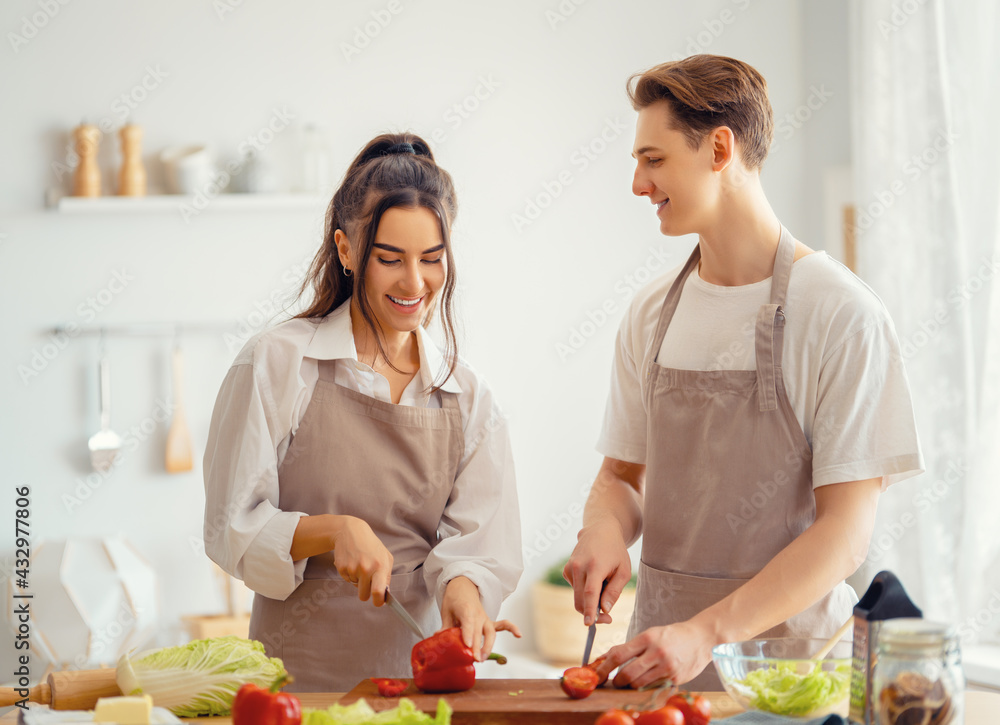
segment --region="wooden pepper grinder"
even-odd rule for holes
[[[142,127],[130,124],[122,127],[119,132],[122,148],[123,161],[119,177],[119,196],[145,197],[147,189],[147,178],[141,155]]]
[[[97,126],[86,124],[82,124],[73,131],[75,146],[79,161],[74,173],[72,196],[97,197],[101,196],[101,176],[97,161],[98,149],[101,133]]]

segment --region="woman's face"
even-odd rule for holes
[[[425,207],[420,206],[411,208],[395,207],[385,212],[381,218],[366,272],[367,298],[377,320],[385,331],[409,332],[417,329],[432,308],[436,295],[446,280],[446,255],[437,214]]]
[[[669,105],[664,100],[639,110],[633,156],[637,162],[632,188],[634,194],[648,198],[654,204],[661,232],[666,235],[675,236],[700,232],[711,223],[713,209],[719,193],[719,180],[712,146],[707,137],[697,149],[691,148],[685,135],[672,127]]]

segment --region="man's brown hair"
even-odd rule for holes
[[[662,100],[668,103],[676,130],[683,132],[692,148],[697,149],[707,134],[719,126],[727,126],[732,130],[746,166],[751,169],[760,169],[766,157],[773,138],[773,111],[768,99],[766,81],[753,67],[737,59],[700,53],[678,61],[667,62],[630,77],[627,84],[627,93],[634,108],[638,111]]]

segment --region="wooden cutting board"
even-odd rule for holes
[[[423,694],[414,688],[411,679],[409,688],[401,696],[412,700],[422,711],[435,713],[439,697],[445,697],[454,710],[453,723],[460,725],[471,723],[573,725],[591,725],[602,712],[615,707],[636,708],[649,701],[652,693],[617,689],[607,686],[598,689],[588,697],[580,700],[572,700],[565,695],[556,679],[484,679],[477,680],[473,689],[465,692],[440,695]],[[339,704],[346,705],[363,698],[377,711],[397,707],[399,697],[383,697],[378,694],[376,686],[369,680],[363,680],[341,699]],[[714,719],[743,712],[726,693],[703,693],[712,703]],[[663,705],[665,692],[659,698],[656,706]]]

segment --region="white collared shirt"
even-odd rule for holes
[[[243,580],[250,589],[270,598],[284,600],[302,581],[307,560],[291,561],[290,550],[295,529],[303,512],[278,510],[279,490],[278,469],[311,399],[319,374],[318,360],[334,360],[335,383],[385,402],[391,402],[389,380],[357,359],[348,301],[321,320],[295,318],[253,337],[238,354],[223,383],[216,402],[204,460],[206,506],[204,530],[206,553],[228,573]],[[440,408],[443,394],[457,395],[465,445],[454,486],[439,529],[441,538],[423,564],[424,577],[439,606],[446,582],[463,574],[478,586],[487,615],[496,618],[502,600],[514,590],[522,570],[520,523],[512,455],[506,421],[484,380],[460,359],[452,376],[434,393],[427,392],[445,374],[444,357],[422,326],[417,333],[420,369],[403,392],[399,405]]]

